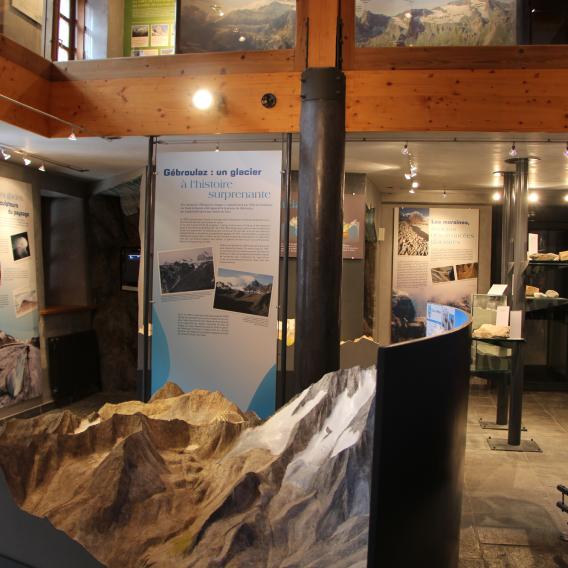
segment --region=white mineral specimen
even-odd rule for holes
[[[483,324],[477,329],[473,333],[473,338],[479,339],[502,338],[508,338],[510,334],[510,327],[490,324]]]

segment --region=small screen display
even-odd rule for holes
[[[141,252],[139,248],[123,248],[121,252],[121,287],[123,288],[127,287],[129,289],[138,287],[138,278],[140,263]]]

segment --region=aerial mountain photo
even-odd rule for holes
[[[30,514],[44,518],[85,547],[87,551],[108,568],[170,567],[175,568],[301,566],[316,568],[352,568],[366,565],[370,500],[370,475],[376,377],[375,368],[356,367],[327,374],[262,423],[254,413],[244,412],[218,392],[196,390],[186,394],[169,382],[146,404],[136,401],[106,406],[84,419],[67,410],[0,423],[0,467],[17,505]]]
[[[212,248],[204,248],[168,251],[159,251],[158,255],[161,286],[162,295],[188,292],[202,290],[212,290],[215,284],[213,255]]]
[[[429,252],[429,208],[399,208],[399,215],[398,238],[398,254],[409,256],[427,256]]]
[[[179,9],[180,19],[178,27],[178,53],[185,53],[227,51],[244,51],[290,49],[295,46],[296,26],[296,2],[292,0],[227,0],[216,2],[209,0],[181,0]]]
[[[31,399],[41,395],[41,372],[39,338],[28,340],[20,340],[0,330],[0,408],[12,405],[18,402]]]
[[[268,275],[256,274],[220,268],[215,291],[214,308],[242,313],[267,317],[269,314],[273,277]]]
[[[356,15],[356,47],[438,46],[493,45],[516,45],[516,0],[357,0]]]

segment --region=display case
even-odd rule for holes
[[[511,349],[489,341],[478,339],[474,339],[472,343],[472,372],[480,376],[485,376],[486,373],[510,373],[511,369]],[[496,324],[497,312],[498,307],[507,305],[507,300],[506,296],[496,296],[485,294],[474,294],[472,297],[472,328],[474,331],[484,324]]]
[[[528,388],[550,390],[568,390],[568,300],[568,262],[530,262],[527,271],[527,284],[538,288],[543,292],[554,289],[560,296],[556,298],[541,298],[527,297],[525,331],[527,342],[525,353],[525,377]]]

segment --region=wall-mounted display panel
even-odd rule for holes
[[[44,0],[12,0],[12,6],[17,10],[29,18],[41,25],[43,25],[44,21]]]
[[[158,155],[156,192],[154,273],[153,284],[152,393],[169,381],[175,381],[185,391],[196,389],[219,390],[243,409],[253,410],[264,419],[275,411],[278,282],[281,176],[281,151],[262,152],[217,152],[163,153]]]
[[[296,0],[222,0],[218,2],[207,0],[179,0],[178,16],[177,53],[188,53],[240,51],[263,51],[295,48],[296,42]]]
[[[36,272],[36,257],[37,251],[34,230],[34,214],[31,185],[6,178],[0,178],[0,409],[9,406],[38,397],[42,394],[42,385],[39,340],[38,290]]]
[[[439,208],[412,206],[394,208],[394,219],[391,341],[397,342],[426,336],[429,320],[442,320],[427,313],[427,303],[439,304],[471,312],[471,296],[477,292],[479,267],[478,260],[479,226],[479,209]]]
[[[124,56],[147,56],[170,55],[175,53],[176,0],[125,0],[124,35]]]
[[[517,0],[356,0],[355,29],[355,47],[390,47],[511,45],[517,43],[516,25]]]

